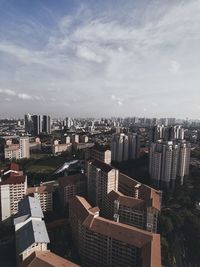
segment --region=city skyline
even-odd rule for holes
[[[54,114],[58,117],[68,115],[72,117],[122,117],[131,116],[162,117],[199,118],[200,106],[198,102],[199,93],[197,86],[200,81],[198,74],[199,66],[198,57],[199,53],[198,49],[199,45],[200,1],[196,0],[187,1],[181,0],[162,2],[155,0],[129,1],[115,0],[103,1],[77,0],[71,1],[59,0],[37,1],[14,0],[8,1],[0,0],[0,21],[1,25],[0,40],[0,63],[2,67],[0,71],[0,105],[1,117],[13,116],[23,117],[27,110],[32,114],[37,107],[37,113]]]

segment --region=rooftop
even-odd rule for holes
[[[115,169],[115,168],[101,161],[95,159],[91,159],[87,161],[89,162],[87,163],[90,163],[96,167],[100,169],[104,172],[107,173],[114,169]]]
[[[49,251],[45,251],[43,252],[34,252],[24,261],[23,266],[24,267],[77,267],[81,265],[78,265],[53,253]]]
[[[60,186],[64,187],[69,185],[73,185],[80,181],[86,181],[87,179],[85,175],[83,174],[74,174],[76,175],[63,176],[65,177],[58,178],[58,183],[59,181]]]
[[[1,182],[0,181],[0,185],[5,185],[9,184],[8,185],[25,183],[26,180],[26,176],[22,175],[20,176],[10,176],[5,180]]]
[[[28,196],[25,197],[25,198],[20,201],[18,205],[19,207],[19,212],[18,212],[20,216],[27,215],[34,218],[44,218],[44,217],[40,204],[39,200],[35,198]]]
[[[42,186],[35,187],[31,187],[27,188],[27,192],[26,190],[27,195],[35,193],[40,193],[38,194],[46,193],[50,193],[54,191],[54,189],[53,185],[40,185]]]
[[[44,221],[40,220],[35,220],[33,219],[31,220],[16,231],[16,251],[18,256],[20,254],[28,248],[35,243],[48,243],[50,242],[46,228]]]
[[[120,191],[115,191],[113,190],[108,194],[108,198],[112,200],[114,202],[116,200],[118,200],[120,204],[131,208],[134,207],[139,207],[137,206],[143,207],[141,206],[145,207],[145,201],[143,200],[132,197],[126,196],[119,192]]]

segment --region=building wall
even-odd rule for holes
[[[11,216],[11,212],[10,197],[10,190],[9,185],[1,185],[0,188],[0,194],[1,204],[0,202],[1,206],[1,221],[3,221],[7,219]]]

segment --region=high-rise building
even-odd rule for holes
[[[53,211],[53,197],[54,187],[51,185],[40,185],[42,186],[32,187],[27,188],[27,190],[26,194],[29,196],[31,196],[38,200],[39,200],[41,208],[43,212],[49,212]]]
[[[121,161],[126,161],[130,159],[134,159],[139,158],[140,154],[140,141],[139,136],[135,133],[130,133],[127,135],[122,133],[120,134],[114,134],[112,137],[111,145],[111,149],[112,161],[123,162]]]
[[[155,197],[152,202],[152,198],[140,199],[138,195],[138,197],[133,197],[127,196],[118,191],[111,191],[108,195],[108,205],[106,210],[108,219],[114,219],[115,221],[134,226],[138,228],[152,232],[157,232],[157,225],[158,215],[160,211],[160,201],[156,201]],[[135,186],[139,189],[142,185],[139,183]]]
[[[155,142],[159,140],[170,141],[179,140],[183,140],[184,138],[184,134],[185,130],[180,125],[172,126],[156,125],[152,127],[150,133],[150,143],[153,142]]]
[[[25,117],[25,129],[26,133],[30,134],[34,136],[37,136],[42,133],[50,134],[51,132],[51,120],[50,116],[46,115],[26,114]]]
[[[50,116],[46,115],[43,115],[42,124],[42,131],[43,133],[50,134],[51,132],[51,121]]]
[[[156,187],[167,188],[174,188],[176,179],[178,176],[180,179],[182,185],[183,183],[184,177],[189,174],[189,168],[190,156],[191,144],[183,140],[175,142],[171,141],[164,141],[160,140],[155,143],[152,143],[150,147],[149,160],[149,172],[151,176],[152,182]]]
[[[30,158],[30,150],[29,141],[29,137],[21,137],[19,140],[20,155],[20,159],[27,158],[27,159]]]
[[[98,160],[92,159],[86,162],[86,169],[87,183],[88,189],[87,191],[88,195],[88,199],[91,204],[99,206],[103,213],[104,213],[107,202],[108,201],[107,196],[109,192],[113,190],[117,191],[118,189],[118,176],[119,172],[118,170],[103,162]]]
[[[87,187],[87,179],[85,175],[83,174],[74,174],[76,175],[71,175],[58,178],[58,192],[60,199],[61,203],[63,206],[64,207],[68,206],[69,202],[70,199],[77,195],[81,196],[86,197]]]
[[[103,146],[96,144],[94,146],[87,150],[86,157],[86,159],[89,159],[90,158],[99,160],[107,164],[111,164],[111,150],[104,146]]]
[[[128,134],[129,146],[129,159],[138,159],[140,156],[140,139],[138,135],[139,134],[134,133],[130,133]]]
[[[0,220],[3,221],[8,220],[10,219],[12,215],[16,214],[18,211],[18,202],[26,195],[27,185],[27,177],[23,175],[17,175],[15,172],[13,175],[12,171],[10,174],[9,172],[9,176],[5,176],[0,183]]]
[[[119,266],[148,267],[161,267],[160,235],[139,229],[135,227],[103,218],[99,216],[99,211],[98,207],[92,208],[88,202],[83,198],[77,196],[70,200],[69,211],[69,220],[72,231],[72,235],[75,242],[74,243],[78,250],[83,266],[91,267],[96,266],[108,267]]]

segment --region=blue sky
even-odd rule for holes
[[[200,93],[199,87],[200,83],[200,30],[200,0],[170,0],[166,1],[152,0],[54,0],[0,0],[0,116],[21,116],[26,112],[48,113],[55,116],[96,117],[105,116],[147,116],[191,118],[199,118],[200,110],[200,105],[199,101]]]

